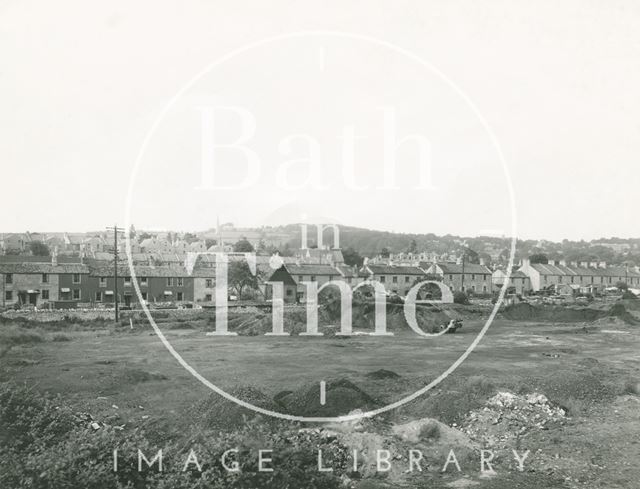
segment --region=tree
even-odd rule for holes
[[[229,263],[228,272],[228,284],[236,293],[237,297],[240,299],[245,288],[247,287],[257,289],[258,287],[257,277],[252,274],[248,264],[244,261],[234,261]]]
[[[240,252],[242,253],[253,252],[255,251],[253,245],[245,238],[243,238],[234,244],[233,248],[234,252]]]
[[[343,256],[345,264],[352,266],[358,266],[358,267],[362,266],[364,260],[362,256],[352,247],[348,247],[348,248],[342,251]]]
[[[467,295],[465,292],[461,291],[455,291],[453,294],[453,299],[454,303],[459,304],[469,304],[469,300]]]
[[[390,256],[390,251],[387,247],[383,247],[380,253],[382,257],[387,258]]]
[[[207,249],[217,244],[217,240],[208,238],[206,239],[205,240],[205,245]]]
[[[415,239],[411,239],[410,244],[408,249],[408,253],[416,253],[418,249],[416,240]]]
[[[617,282],[616,287],[621,291],[625,291],[629,288],[627,283],[622,281],[618,281],[620,282]]]
[[[37,256],[50,256],[50,250],[48,246],[44,243],[40,241],[32,241],[28,244],[32,255]]]
[[[547,256],[541,253],[537,253],[530,256],[529,257],[530,263],[533,264],[548,264],[548,260]]]

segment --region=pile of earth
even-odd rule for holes
[[[516,441],[537,430],[544,430],[559,424],[564,424],[567,414],[565,410],[559,406],[552,404],[544,395],[536,393],[521,396],[507,392],[500,392],[488,400],[483,408],[468,413],[462,423],[461,431],[471,439],[489,448],[516,446]]]
[[[223,397],[216,393],[213,393],[206,398],[193,404],[187,411],[186,416],[190,419],[194,420],[197,425],[211,429],[232,429],[243,424],[249,419],[256,417],[259,414],[249,409],[243,407]],[[231,390],[230,394],[239,399],[261,408],[273,411],[280,411],[279,406],[270,398],[258,389],[248,386],[242,386]],[[266,418],[264,419],[270,420],[273,418]]]
[[[327,381],[325,385],[325,405],[320,404],[320,386],[316,383],[301,388],[295,391],[283,391],[274,396],[274,401],[279,405],[281,410],[296,415],[310,417],[331,417],[345,415],[356,409],[372,410],[378,407],[379,403],[371,397],[367,393],[347,379],[341,378],[334,380]]]
[[[638,324],[638,320],[630,313],[626,309],[624,305],[620,303],[615,304],[609,310],[586,307],[570,306],[534,305],[523,302],[506,306],[501,314],[505,319],[514,320],[532,320],[566,322],[592,322],[607,317],[616,317],[628,324]]]

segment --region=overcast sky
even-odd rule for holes
[[[461,1],[264,2],[148,1],[0,1],[0,156],[4,207],[0,217],[0,231],[84,231],[124,222],[128,211],[137,228],[196,230],[215,226],[216,216],[240,226],[312,220],[317,216],[351,225],[407,232],[510,235],[515,211],[518,237],[586,240],[603,236],[638,237],[637,220],[640,201],[640,3],[632,1]],[[256,125],[247,146],[260,158],[260,175],[241,191],[203,188],[202,107],[237,106],[250,113]],[[397,138],[420,133],[429,144],[430,188],[419,188],[417,145],[399,146],[397,190],[384,189],[383,107],[394,108]],[[236,182],[247,176],[241,152],[231,150],[216,157],[216,184]],[[295,134],[312,137],[324,189],[303,185],[309,165],[290,161],[308,157],[309,143]],[[215,119],[218,141],[233,141],[243,129],[241,116],[231,112],[228,119]],[[356,135],[352,183],[346,182],[342,130],[353,125]],[[136,161],[143,141],[153,125],[157,126],[136,168]],[[282,189],[277,176],[288,168],[286,178],[295,189]],[[261,43],[257,41],[295,32],[308,33]],[[511,208],[508,173],[514,190],[515,208]],[[126,208],[129,183],[133,188],[131,207]],[[239,49],[235,55],[212,67],[213,62]],[[317,31],[350,33],[344,37]]]

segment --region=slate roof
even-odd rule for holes
[[[441,268],[445,274],[462,274],[464,269],[464,274],[491,274],[492,272],[484,265],[475,264],[469,263],[465,263],[464,265],[455,263],[437,263],[437,266]]]
[[[0,263],[0,273],[19,274],[41,274],[45,273],[50,274],[73,274],[77,273],[84,274],[89,273],[89,269],[86,265],[78,263],[66,263],[55,265],[48,263],[24,262],[22,263]]]
[[[367,269],[371,271],[375,275],[425,275],[425,271],[418,267],[412,266],[379,265],[375,265],[367,265]]]
[[[622,267],[592,268],[577,267],[560,265],[542,264],[537,263],[530,266],[542,275],[555,276],[588,276],[621,277],[627,276],[630,277],[640,277],[640,273],[633,269],[626,270]]]
[[[161,266],[135,265],[135,272],[137,277],[189,277],[190,275],[184,266]],[[110,277],[114,275],[114,265],[102,265],[91,268],[90,275],[94,277]],[[131,271],[128,265],[124,264],[118,264],[118,276],[131,276]]]
[[[340,274],[337,269],[329,265],[319,264],[285,264],[285,267],[289,273],[293,276],[302,275],[324,275],[339,276]]]

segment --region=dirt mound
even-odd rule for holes
[[[505,319],[518,320],[569,322],[592,322],[609,317],[616,317],[628,324],[638,324],[639,321],[631,314],[630,314],[622,303],[617,303],[608,310],[589,307],[569,306],[535,305],[522,302],[505,307],[501,314]]]
[[[392,371],[384,369],[378,369],[380,370],[373,371],[366,374],[367,378],[378,379],[396,379],[401,377],[400,375]]]
[[[394,425],[391,430],[395,436],[406,442],[414,444],[441,445],[447,447],[458,447],[475,448],[476,444],[471,441],[467,435],[436,420],[431,418],[424,418],[403,424]]]
[[[537,393],[521,396],[507,392],[501,392],[488,400],[484,408],[470,412],[466,417],[463,423],[462,432],[466,434],[473,440],[483,444],[488,447],[498,447],[515,446],[516,440],[527,435],[535,430],[547,429],[554,424],[563,423],[566,416],[565,410],[560,407],[552,405],[544,395]]]
[[[207,428],[224,429],[231,429],[242,424],[247,420],[259,416],[255,412],[226,399],[218,394],[215,393],[202,400],[197,402],[188,410],[187,415],[200,425]],[[248,386],[243,386],[231,390],[230,394],[242,400],[262,408],[277,411],[279,409],[276,403],[258,389]]]
[[[347,379],[330,380],[326,384],[325,397],[326,401],[324,405],[320,405],[320,389],[319,384],[314,384],[292,392],[283,391],[275,396],[278,402],[286,411],[296,415],[317,417],[345,415],[356,409],[370,410],[376,407],[378,403],[365,392]]]

